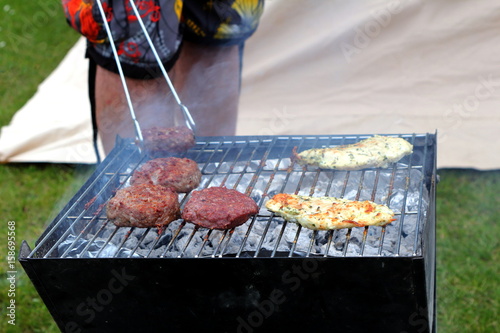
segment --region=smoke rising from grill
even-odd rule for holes
[[[240,73],[240,54],[237,46],[225,47],[205,47],[185,42],[178,60],[168,74],[181,103],[186,107],[196,123],[196,136],[211,136],[234,135],[236,131],[237,112],[239,97]],[[126,138],[135,138],[137,133],[119,76],[103,69],[98,66],[96,74],[96,120],[105,151],[109,153],[115,143],[116,134]],[[139,126],[142,130],[154,127],[172,127],[178,125],[186,125],[186,119],[165,77],[159,77],[154,79],[140,80],[127,78],[127,88]]]

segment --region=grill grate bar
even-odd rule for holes
[[[343,245],[343,249],[342,256],[346,258],[348,246],[349,242],[350,242],[352,229],[347,229],[347,232],[345,237],[345,241]]]
[[[136,245],[133,249],[128,257],[130,258],[133,257],[136,252],[142,243],[145,239],[147,235],[151,230],[151,228],[147,228],[139,240]],[[159,238],[159,236],[156,237]]]
[[[302,230],[302,226],[299,224],[297,228],[297,229],[294,240],[293,240],[291,249],[290,250],[288,257],[292,257],[296,249],[296,248],[300,234],[301,230]]]
[[[269,219],[263,232],[254,255],[254,257],[258,257],[260,251],[261,251],[263,243],[265,239],[272,221],[272,215]]]
[[[222,163],[226,157],[229,153],[232,147],[234,147],[235,143],[233,142],[230,148],[228,148],[221,158],[217,164],[217,166],[212,174],[212,176],[208,179],[207,184],[210,184],[218,173],[219,173],[219,170],[222,165]],[[205,164],[201,170],[202,174],[208,174],[210,173],[206,171],[211,162],[210,162],[215,155],[217,151],[215,148],[208,160]],[[221,147],[223,143],[221,142],[218,147],[220,148],[217,149],[221,149],[220,147]]]
[[[273,139],[272,143],[269,145],[263,156],[260,161],[259,166],[250,181],[246,191],[245,190],[245,194],[250,195],[259,177],[264,169],[264,165],[265,166],[272,148],[275,143],[275,139]],[[246,172],[250,164],[251,160],[249,160],[246,166],[244,171]],[[239,180],[238,180],[237,184],[238,186],[239,182],[242,178],[241,176]],[[243,176],[243,173],[240,175]]]
[[[425,187],[424,186],[425,182],[424,181],[424,177],[427,173],[426,165],[424,164],[422,168],[422,175],[420,181],[419,197],[418,202],[419,202],[417,212],[417,219],[418,221],[422,219],[423,204],[424,200],[423,199],[423,195]],[[420,232],[420,224],[417,223],[415,233],[416,235],[414,243],[413,251],[413,255],[417,255],[418,244]],[[428,152],[429,142],[429,137],[428,133],[425,137],[423,152],[423,156],[427,156]],[[415,142],[415,135],[414,140]]]
[[[349,171],[347,171],[341,191],[340,199],[344,197],[346,192],[347,186],[351,172]],[[350,229],[349,229],[346,234],[345,243],[344,241],[342,256],[345,256],[347,251],[347,245],[350,239]],[[340,230],[335,230],[335,233],[340,234]]]
[[[359,201],[359,200],[363,186],[363,184],[365,176],[365,170],[361,171],[360,180],[358,183],[358,187],[357,192],[355,196],[355,201]],[[352,228],[349,228],[347,232],[346,241],[344,247],[344,252],[343,254],[345,257],[350,243],[351,238],[351,234],[353,230]]]
[[[313,247],[314,244],[318,234],[318,230],[314,230],[306,253],[306,257],[310,257]],[[321,169],[318,169],[315,174],[315,176],[313,180],[313,184],[309,192],[309,196],[313,196],[315,192],[315,188],[318,183],[319,178],[321,173]],[[327,196],[332,185],[333,181],[333,176],[328,183],[325,190],[324,195]],[[328,142],[328,146],[332,145],[331,144],[331,137]]]
[[[73,222],[65,231],[45,254],[43,257],[46,258],[57,252],[57,248],[62,242],[65,239],[73,232],[73,228],[80,220],[85,214],[87,210],[83,210]],[[41,246],[45,245],[45,241],[51,239],[49,238],[54,231],[58,229],[57,227],[68,220],[67,218],[73,207],[77,206],[79,203],[77,200],[66,212],[59,220],[57,224],[52,228],[37,246],[33,249],[32,254],[36,253],[40,248]],[[103,187],[93,198],[94,202],[92,202],[91,207],[96,200],[95,199],[102,195],[105,191],[112,183],[117,178],[117,174],[113,174]],[[83,196],[89,193],[94,187],[99,181],[100,183],[102,177],[97,177],[86,189],[82,195]],[[133,156],[131,155],[128,159],[124,160],[120,166],[120,168],[127,164]],[[102,210],[102,206],[98,207],[98,211]],[[103,170],[101,174],[105,174],[105,170]],[[76,237],[75,240],[73,243],[76,242]],[[110,168],[110,165],[107,166]],[[125,148],[124,146],[122,150]]]
[[[349,179],[350,171],[347,171],[344,179],[343,185],[341,188],[341,193],[339,197],[342,198],[345,196],[347,185]],[[329,241],[325,252],[325,256],[327,256],[329,252],[330,248],[332,242],[331,241],[334,236],[338,236],[339,232],[339,230],[330,230]],[[342,144],[344,144],[344,140],[343,139]],[[333,178],[332,181],[333,183]]]
[[[177,258],[181,258],[182,257],[189,246],[190,243],[196,233],[198,229],[198,226],[196,226],[192,231],[189,236],[188,240],[187,241],[183,247],[181,251],[177,257]]]
[[[250,234],[256,219],[256,217],[255,215],[252,219],[250,224],[243,238],[240,246],[236,254],[236,258],[238,258],[240,257],[245,245],[248,238]]]
[[[234,173],[234,169],[237,163],[243,152],[243,150],[240,150],[232,163],[230,164],[229,169],[226,173],[225,177],[222,180],[220,186],[225,186],[225,184],[229,177],[231,175]],[[237,184],[238,182],[237,181],[233,187],[235,189],[237,188]],[[255,150],[254,148],[251,155],[253,156],[255,154]],[[223,162],[222,160],[219,165],[220,167],[223,163]],[[244,173],[240,173],[240,180],[243,174]],[[247,167],[250,162],[250,160],[248,160],[247,165]]]
[[[380,170],[376,170],[373,188],[370,200],[375,203],[376,196],[376,192],[378,187],[378,183],[380,175]],[[364,254],[365,247],[369,228],[369,226],[364,227],[364,228],[362,240],[360,248],[360,256],[363,256]]]
[[[89,221],[84,228],[77,236],[73,242],[72,245],[67,248],[60,257],[63,258],[67,257],[69,253],[75,244],[81,240],[82,238],[86,233],[86,231],[91,229],[100,219],[97,214],[93,216],[92,216]],[[73,218],[74,222],[72,223],[73,225],[80,220],[84,220],[87,218],[84,216],[81,216]],[[103,206],[102,206],[98,208],[98,214],[105,207]],[[47,254],[46,256],[51,254],[53,250],[51,249]],[[59,241],[59,244],[56,243],[53,248],[53,249],[61,243]],[[71,220],[71,217],[68,217],[68,220]],[[63,238],[64,237],[61,237],[61,242]]]
[[[107,220],[104,220],[103,224],[101,226],[97,232],[90,240],[85,246],[81,252],[84,253],[85,253],[88,251],[92,244],[94,244],[97,239],[99,234],[105,230],[108,224],[110,224],[111,223]]]
[[[278,248],[288,223],[287,221],[283,221],[283,223],[281,227],[280,232],[279,234],[276,242],[272,252],[271,257],[275,257],[278,250]]]
[[[201,245],[200,249],[196,255],[194,256],[197,257],[201,257],[206,244],[208,243],[211,235],[213,231],[214,230],[209,230],[203,239],[203,241]]]
[[[223,231],[221,236],[214,251],[212,255],[212,258],[215,258],[217,253],[218,253],[220,249],[222,244],[228,233],[228,231],[227,229]],[[222,257],[222,252],[221,255]]]
[[[331,244],[333,237],[333,230],[328,230],[327,233],[328,234],[327,239],[328,239],[325,252],[323,256],[327,258],[328,254]],[[332,176],[325,189],[324,195],[326,196],[330,193],[335,175],[335,173],[332,173]],[[311,242],[308,252],[307,256],[309,256],[312,249],[312,244]],[[329,142],[329,146],[331,146],[332,138],[330,138]],[[314,233],[314,238],[316,238],[317,234],[316,230]],[[319,177],[320,170],[318,170],[318,175]]]
[[[253,159],[258,149],[262,145],[262,141],[260,140],[259,144],[252,150],[248,159],[246,159],[242,172],[234,172],[235,168],[241,157],[244,151],[243,148],[239,150],[233,162],[229,165],[228,169],[219,186],[225,186],[226,183],[231,175],[235,174],[239,175],[233,186],[234,189],[237,189],[245,174],[249,174],[248,170]],[[273,144],[268,146],[267,150],[262,158],[259,166],[249,183],[246,187],[245,193],[249,195],[262,170],[268,155],[272,148]],[[234,149],[236,142],[233,142],[231,148],[227,150],[219,162],[214,172],[207,185],[212,183],[214,180],[216,175],[221,173],[219,171],[231,149]],[[212,254],[214,258],[219,251],[224,240],[227,234],[226,230],[221,236],[217,243],[217,247]],[[207,237],[203,242],[198,254],[200,256],[208,240]],[[191,237],[186,245],[187,247],[193,238]],[[220,257],[225,253],[221,252]],[[226,241],[229,242],[230,238]],[[209,164],[207,163],[205,167]]]
[[[262,172],[264,168],[265,164],[274,144],[276,139],[273,139],[271,144],[268,147],[261,160],[257,169],[245,190],[245,195],[250,195],[257,181],[259,176]],[[243,239],[240,247],[236,256],[239,257],[244,247],[252,229],[254,225],[256,216],[254,217]],[[247,162],[234,187],[237,188],[243,176],[247,171],[249,167],[251,162],[251,157]],[[258,205],[259,209],[261,207],[264,199],[267,193],[268,187],[267,187],[263,194],[262,199]],[[253,157],[257,151],[257,147],[252,151],[251,156]],[[262,145],[262,139],[258,142]],[[276,164],[275,169],[276,170],[279,164]],[[269,186],[272,180],[271,179],[267,186]],[[227,249],[229,242],[229,239],[226,246]],[[234,232],[234,227],[231,231]],[[256,255],[259,253],[256,251]],[[263,239],[265,235],[261,238]]]
[[[310,257],[315,240],[317,236],[318,232],[317,230],[314,230],[310,242],[306,255],[306,257]]]
[[[87,244],[84,248],[83,253],[88,250],[97,238],[100,233],[105,230],[105,228],[109,222],[105,217],[99,219],[105,219],[105,222],[99,230],[94,236],[91,241],[87,243]],[[109,180],[106,184],[96,196],[97,197],[103,194],[107,188],[107,187],[112,185],[114,180],[119,178],[115,177],[120,173],[106,173],[106,175],[109,175]],[[64,253],[66,254],[61,257],[65,257],[69,253],[68,251],[72,249],[77,242],[78,236]],[[96,215],[100,215],[105,207],[105,202],[98,207],[95,213]],[[125,179],[120,183],[119,188],[121,188],[126,182],[131,174],[130,172],[125,175]],[[102,250],[98,252],[97,256],[99,256],[104,248],[109,245],[110,237],[104,244],[101,249]],[[81,235],[85,234],[86,229],[90,228],[90,225],[87,225],[82,232]],[[142,156],[140,160],[143,161],[146,156]],[[120,250],[121,246],[117,250],[117,254]],[[119,229],[115,229],[115,233]],[[75,222],[79,220],[78,217]],[[61,241],[63,238],[61,236]],[[126,165],[125,163],[122,165]]]
[[[149,251],[146,256],[146,257],[150,257],[154,249],[156,249],[159,241],[160,241],[161,238],[165,233],[166,228],[161,228],[161,230],[159,230],[158,229],[157,236],[152,244]],[[184,195],[182,199],[180,201],[180,206],[183,207],[187,199],[187,195]],[[177,236],[184,225],[185,224],[182,224],[179,226],[179,230],[177,230],[176,236]]]
[[[242,179],[244,175],[247,171],[254,155],[255,155],[257,148],[256,148],[252,150],[250,157],[246,162],[244,167],[233,187],[235,189],[237,188]],[[224,182],[226,181],[230,174],[234,172],[234,169],[236,164],[239,160],[243,152],[243,149],[241,149],[230,168],[226,176],[223,181]],[[248,196],[248,191],[250,187],[251,186],[248,186],[246,191]]]
[[[90,223],[86,224],[83,229],[68,247],[60,257],[64,258],[68,256],[69,253],[76,245],[88,231],[92,229],[93,225],[93,220],[97,221],[102,219],[100,216],[105,207],[105,203],[101,203],[98,207],[94,213],[94,215],[91,219]],[[118,173],[104,172],[104,175],[110,178],[96,195],[90,202],[92,205],[96,199],[101,196],[105,193],[109,186],[113,186],[112,185],[114,181],[120,178],[119,176],[124,174],[122,173]],[[68,231],[72,230],[75,225],[79,222],[86,219],[81,213],[77,218],[75,218],[71,226]],[[65,235],[59,238],[60,242],[57,242],[53,247],[47,254],[48,255],[52,253],[61,243],[68,235]],[[84,247],[84,251],[88,250],[92,242],[90,242]],[[129,164],[124,162],[122,163],[122,167]],[[120,186],[122,186],[125,182],[124,180]],[[85,214],[85,211],[81,212]],[[70,221],[70,218],[66,219]],[[145,157],[143,156],[141,160]]]
[[[332,243],[333,239],[334,230],[329,230],[328,233],[327,241],[326,250],[323,256],[324,258],[328,257],[329,251],[330,248]]]
[[[153,252],[157,247],[158,243],[161,239],[165,232],[166,228],[159,228],[157,234],[157,235],[151,245],[146,257],[150,257]],[[209,142],[201,142],[202,147],[198,151],[195,157],[192,157],[196,160],[200,157],[202,152],[208,150]],[[131,252],[130,256],[133,256],[142,243],[145,239],[147,235],[151,228],[148,228],[146,232],[143,236],[138,242],[133,251]],[[182,207],[187,199],[187,195],[183,195],[180,201],[180,206]],[[122,174],[128,179],[132,174],[132,172],[128,172],[130,173]],[[143,161],[142,161],[135,166],[134,170],[138,168]],[[178,235],[183,225],[182,223],[179,229],[175,235]],[[212,156],[217,150],[218,149],[213,149]],[[220,141],[219,146],[219,150],[222,143]],[[169,245],[173,244],[172,240]],[[201,144],[198,141],[197,144]]]
[[[275,165],[273,175],[269,180],[268,184],[262,196],[262,200],[261,205],[262,205],[264,198],[268,196],[268,191],[271,184],[275,179],[276,174],[279,166],[283,160],[281,156],[285,156],[286,147],[292,142],[290,137],[286,146],[283,150],[278,161]],[[269,227],[271,223],[275,216],[274,214],[271,214],[269,218],[266,226],[260,240],[254,255],[254,258],[258,256],[260,252],[265,238],[266,238]],[[281,188],[280,192],[283,192],[290,176],[293,165],[293,161],[287,169],[286,173],[285,180]],[[279,238],[273,250],[272,256],[276,255],[276,250],[279,245],[279,241],[282,238]],[[286,227],[286,221],[283,225],[281,233],[282,234],[285,227]]]
[[[96,256],[96,257],[100,257],[100,256],[103,251],[108,245],[111,239],[112,239],[119,229],[119,227],[115,227],[113,231],[109,236],[102,247],[99,250]]]
[[[227,240],[225,244],[226,244],[225,246],[219,255],[219,258],[222,258],[226,252],[229,245],[232,237],[235,231],[234,227],[233,229],[230,230],[229,233]]]
[[[289,252],[288,257],[293,257],[294,254],[296,250],[296,248],[300,234],[302,229],[302,225],[299,224],[297,228],[297,229],[294,240],[293,240],[291,248]],[[302,184],[306,176],[306,172],[307,168],[308,167],[302,167],[302,172],[295,191],[294,194],[298,194],[301,190]],[[310,194],[314,193],[314,189],[315,185],[317,182],[317,177],[316,177],[315,181],[314,179],[312,186],[311,184]],[[316,138],[315,145],[316,145],[319,139],[320,138]],[[316,175],[320,174],[319,173],[319,169],[316,173]],[[284,184],[283,189],[284,190],[286,184]],[[293,166],[295,162],[293,162],[292,165]],[[304,142],[303,140],[302,143]]]
[[[117,257],[121,250],[124,246],[124,245],[129,239],[131,235],[134,231],[137,228],[133,227],[132,227],[124,236],[120,244],[117,248],[113,256],[113,257]]]
[[[412,160],[408,163],[408,167],[407,169],[408,175],[406,178],[404,190],[404,196],[402,202],[401,213],[399,221],[399,235],[401,235],[403,231],[403,227],[405,220],[405,214],[407,203],[408,194],[408,190],[410,186],[410,182],[412,166]],[[396,242],[396,255],[398,256],[400,255],[401,239],[403,237],[398,237]],[[414,136],[412,139],[412,144],[414,144],[415,138]]]
[[[161,257],[165,257],[166,253],[171,249],[175,241],[180,233],[186,222],[183,221],[176,230],[170,241],[167,245],[162,255],[159,256]],[[148,258],[149,257],[154,248],[153,246],[148,254]]]
[[[396,176],[396,172],[397,168],[395,164],[392,168],[389,184],[388,188],[388,192],[387,199],[385,203],[388,206],[390,202],[390,198],[394,189],[394,184]],[[387,226],[383,226],[381,231],[380,242],[379,241],[378,251],[377,255],[380,256],[382,255],[383,246],[385,238]]]

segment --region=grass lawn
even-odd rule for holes
[[[469,170],[439,170],[441,180],[438,185],[437,204],[438,223],[437,232],[437,264],[438,322],[439,332],[500,332],[499,315],[500,292],[498,286],[499,276],[500,194],[500,171],[480,172]],[[0,30],[0,126],[6,125],[14,114],[34,93],[38,85],[56,66],[78,37],[65,23],[59,0],[38,0],[24,1],[2,0]],[[0,236],[3,240],[7,239],[7,222],[16,221],[16,240],[18,249],[23,239],[32,246],[50,221],[83,183],[93,170],[94,166],[55,165],[50,164],[24,164],[20,165],[0,165],[0,219],[2,226]],[[16,263],[17,276],[16,305],[16,326],[8,325],[5,312],[8,301],[7,261],[3,259],[0,269],[0,297],[1,309],[0,332],[57,332],[57,328],[46,308],[19,263]],[[1,246],[0,257],[6,258],[7,246]]]

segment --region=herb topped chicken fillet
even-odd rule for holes
[[[288,221],[297,223],[308,229],[317,230],[328,230],[357,227],[372,226],[384,226],[394,221],[394,213],[389,207],[369,201],[354,201],[332,197],[313,197],[281,193],[276,195],[266,203],[266,208]]]
[[[298,153],[294,149],[292,158],[302,165],[311,165],[326,169],[351,170],[359,170],[367,168],[383,168],[388,167],[390,163],[395,163],[408,154],[412,153],[413,147],[409,142],[402,138],[375,135],[375,136],[358,142],[353,144],[329,148],[322,148],[306,150]]]

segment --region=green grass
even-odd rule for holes
[[[27,165],[0,165],[0,181],[3,185],[0,189],[1,207],[0,211],[1,221],[0,239],[7,240],[7,221],[15,221],[17,250],[24,239],[32,247],[47,225],[57,214],[88,177],[94,166],[80,166],[37,164],[29,164]],[[2,306],[2,320],[0,324],[0,332],[57,332],[57,327],[19,263],[15,264],[18,278],[16,297],[16,327],[7,324],[4,313],[5,305],[9,300],[7,292],[9,288],[6,278],[7,263],[3,261],[0,270],[0,302]],[[6,248],[2,247],[0,251],[2,259],[6,256]]]
[[[60,0],[15,1],[11,0],[0,0],[0,87],[0,127],[8,124],[14,114],[35,93],[38,86],[55,68],[80,36],[68,27],[63,14]],[[32,246],[50,220],[71,196],[83,183],[93,166],[77,166],[40,164],[38,165],[0,165],[0,222],[2,227],[0,231],[1,244],[6,244],[8,221],[16,221],[16,241],[18,249],[22,240],[26,240]],[[7,261],[3,258],[0,266],[0,332],[58,332],[57,327],[19,263],[16,264],[17,277],[16,304],[16,326],[7,324],[6,308],[8,300]],[[1,246],[0,257],[6,258],[7,250],[6,246]]]
[[[438,220],[437,236],[438,292],[438,317],[441,332],[500,332],[499,308],[500,292],[499,286],[500,276],[500,248],[499,244],[500,226],[500,171],[480,172],[468,170],[441,170],[441,182],[438,186],[437,206]]]
[[[440,170],[441,181],[438,185],[437,204],[437,265],[438,320],[439,332],[449,333],[460,332],[500,332],[499,318],[499,246],[498,237],[500,233],[500,171],[480,172],[469,170]],[[35,92],[38,85],[57,65],[79,36],[66,25],[60,6],[60,0],[34,0],[26,1],[0,0],[1,21],[0,32],[0,53],[0,126],[6,125],[14,114]],[[58,212],[83,183],[93,170],[93,166],[83,166],[40,164],[0,165],[0,236],[3,241],[7,238],[7,221],[15,221],[17,247],[25,239],[31,247]],[[16,326],[8,325],[5,312],[8,284],[6,280],[7,263],[3,260],[0,266],[0,332],[57,332],[57,327],[19,263],[15,264],[18,272]],[[6,246],[1,246],[0,252],[1,259],[6,256]]]
[[[68,26],[65,20],[60,0],[32,0],[28,1],[0,0],[0,44],[0,104],[0,126],[8,123],[13,113],[21,107],[35,92],[39,83],[53,70],[80,36]]]

